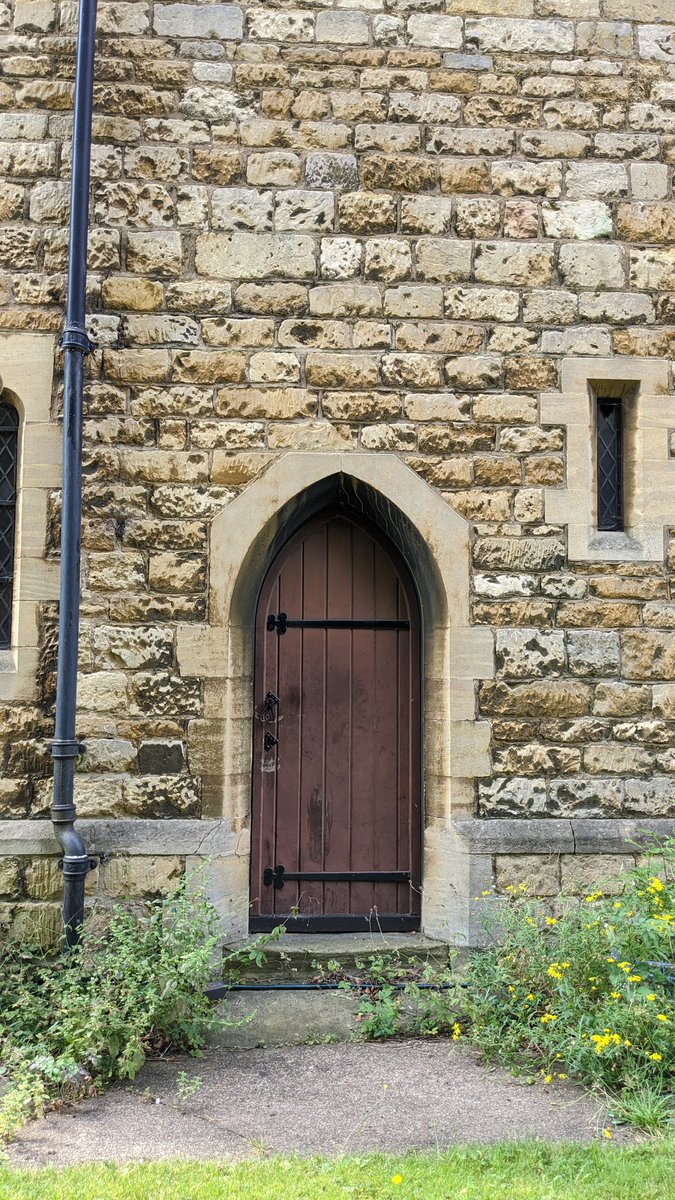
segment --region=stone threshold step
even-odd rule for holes
[[[368,973],[358,966],[380,956],[390,956],[400,963],[402,975],[406,975],[406,964],[412,967],[414,963],[432,964],[440,970],[446,968],[449,962],[449,946],[445,943],[412,933],[373,934],[346,933],[342,934],[286,934],[262,947],[266,961],[260,966],[253,962],[238,967],[237,974],[242,982],[269,981],[305,981],[337,978],[341,975],[348,977]]]

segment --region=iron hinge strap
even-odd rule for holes
[[[266,628],[268,632],[276,632],[280,635],[284,635],[289,628],[320,629],[371,630],[387,630],[406,631],[410,630],[410,621],[401,619],[299,619],[295,620],[289,619],[286,613],[281,613],[277,616],[273,614],[268,615]]]
[[[327,883],[332,882],[339,882],[358,883],[362,882],[403,884],[410,882],[411,876],[410,872],[404,871],[330,871],[298,872],[286,871],[285,867],[280,865],[274,868],[269,867],[265,869],[263,876],[263,882],[265,886],[272,886],[277,890],[283,888],[285,881],[299,881]]]

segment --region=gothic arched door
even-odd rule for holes
[[[420,927],[421,753],[421,634],[419,606],[408,571],[396,552],[371,531],[338,509],[306,524],[277,555],[262,585],[256,616],[251,885],[251,930],[263,931],[285,922],[289,931],[410,930]]]

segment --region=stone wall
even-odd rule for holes
[[[79,810],[87,818],[192,818],[202,816],[203,757],[190,751],[190,729],[205,718],[204,681],[179,672],[175,628],[209,619],[210,521],[280,455],[291,450],[388,453],[398,456],[471,525],[471,621],[494,632],[495,678],[476,685],[474,716],[491,723],[491,772],[475,783],[475,818],[664,818],[675,812],[675,604],[670,597],[675,559],[675,462],[664,461],[663,558],[571,561],[565,525],[547,520],[546,496],[570,483],[566,424],[542,421],[541,395],[561,392],[562,365],[572,359],[625,360],[628,380],[641,359],[663,364],[662,404],[672,403],[675,381],[667,361],[675,346],[675,12],[672,0],[278,0],[263,4],[159,3],[100,3],[95,105],[89,295],[96,349],[89,362],[85,432],[85,504],[79,733],[86,742],[76,785]],[[69,0],[16,0],[0,9],[0,330],[57,333],[63,321],[75,9]],[[55,606],[42,604],[42,657],[35,700],[0,709],[0,809],[7,820],[44,818],[49,807]],[[12,916],[13,897],[50,899],[53,881],[23,859],[6,860],[0,887]],[[53,493],[45,555],[58,557],[58,493]]]

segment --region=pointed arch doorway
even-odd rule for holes
[[[266,574],[257,604],[255,642],[251,877],[251,931],[265,931],[284,921],[291,932],[418,929],[420,924],[421,760],[421,620],[416,590],[407,567],[395,548],[368,520],[335,505],[301,527],[279,551]]]

